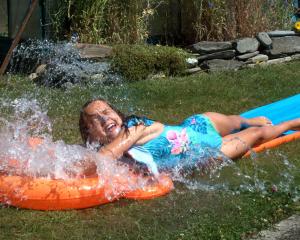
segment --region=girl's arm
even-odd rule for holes
[[[136,143],[136,145],[142,145],[155,138],[159,136],[162,132],[164,128],[164,125],[158,122],[155,122],[151,125],[146,127],[143,132],[142,136],[140,137]]]
[[[146,127],[145,125],[139,125],[128,128],[128,132],[124,130],[126,129],[122,129],[119,135],[110,143],[100,148],[99,153],[103,156],[112,160],[116,160],[123,156],[124,152],[126,152],[134,145],[141,145],[154,138],[160,134],[163,128],[163,125],[155,121],[151,126]],[[87,158],[82,163],[78,163],[82,169],[81,175],[86,176],[92,176],[96,174],[97,164],[94,160]]]
[[[158,136],[163,130],[163,126],[160,122],[156,122],[151,125],[146,127],[145,125],[140,125],[142,124],[132,127],[128,128],[128,132],[126,132],[123,128],[122,130],[116,139],[115,139],[110,143],[106,145],[99,150],[99,153],[103,154],[104,156],[108,156],[114,159],[118,159],[119,158],[134,145],[140,145],[144,144],[154,138]]]
[[[123,156],[124,152],[125,152],[131,147],[145,134],[144,131],[146,127],[143,125],[139,125],[137,126],[128,128],[128,131],[125,131],[125,129],[122,129],[119,135],[110,143],[100,148],[99,153],[104,156],[114,159],[118,159]]]

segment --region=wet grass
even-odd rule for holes
[[[176,182],[176,189],[167,196],[147,201],[136,201],[122,200],[90,209],[75,211],[46,212],[25,210],[4,206],[0,210],[0,239],[244,239],[256,232],[292,214],[300,211],[299,195],[300,175],[300,142],[296,141],[259,155],[255,160],[242,159],[237,162],[237,167],[250,176],[261,174],[262,179],[270,182],[264,194],[258,189],[236,192],[190,190]],[[14,99],[22,97],[36,99],[40,102],[43,108],[48,110],[48,114],[53,123],[53,135],[55,139],[62,139],[69,143],[81,143],[77,125],[79,110],[83,103],[91,98],[102,96],[107,98],[126,113],[136,113],[166,122],[175,123],[194,113],[209,111],[237,114],[252,108],[287,97],[300,92],[300,78],[299,61],[284,65],[233,72],[177,78],[171,78],[142,81],[121,86],[104,86],[93,84],[83,87],[75,87],[66,91],[55,89],[38,88],[26,78],[14,76],[0,78],[0,92],[1,100]],[[272,185],[284,177],[279,175],[282,163],[285,158],[295,166],[287,172],[295,178],[286,190],[271,191]],[[232,189],[235,185],[235,179],[223,169],[224,175],[219,179],[231,181]],[[257,169],[264,169],[257,173]]]

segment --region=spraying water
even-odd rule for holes
[[[14,51],[10,65],[9,73],[13,73],[34,74],[33,79],[38,83],[46,86],[55,87],[69,88],[76,84],[91,84],[97,82],[108,84],[113,83],[121,84],[122,80],[121,76],[110,71],[110,65],[108,61],[98,61],[82,59],[78,50],[73,43],[54,43],[47,40],[43,41],[33,40],[29,40],[19,45]]]
[[[105,193],[108,199],[114,199],[122,193],[130,190],[141,189],[149,184],[149,179],[137,174],[133,174],[131,168],[127,165],[104,157],[92,150],[78,145],[72,145],[59,141],[54,142],[52,138],[52,126],[50,121],[47,116],[47,112],[42,110],[36,100],[30,100],[24,98],[17,99],[12,102],[2,99],[0,108],[1,112],[7,113],[7,116],[0,117],[0,174],[28,176],[32,178],[64,179],[83,178],[87,177],[86,170],[92,169],[93,176],[98,175],[99,184],[107,190]],[[32,144],[32,140],[38,139],[38,143]]]
[[[199,151],[191,152],[188,159],[171,170],[172,179],[189,189],[195,191],[224,191],[235,195],[244,192],[254,192],[264,196],[270,193],[278,192],[287,193],[296,201],[299,199],[300,190],[295,177],[299,174],[299,170],[295,165],[290,162],[284,154],[276,154],[276,159],[271,156],[269,152],[264,153],[266,159],[260,159],[254,151],[249,158],[238,160],[237,162],[233,161],[217,150],[206,148],[205,150],[207,158],[202,159],[198,157]],[[198,158],[198,162],[192,161],[196,158]],[[194,163],[188,163],[189,161]]]

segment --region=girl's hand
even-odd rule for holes
[[[104,156],[114,159],[118,159],[134,145],[145,135],[145,131],[146,127],[145,125],[140,125],[128,128],[128,130],[122,129],[119,134],[113,141],[106,145],[100,148],[99,153],[100,153]]]
[[[129,137],[135,139],[135,142],[139,141],[141,139],[147,135],[148,133],[147,128],[149,127],[147,127],[143,124],[138,124],[140,125],[130,127],[129,129],[128,127],[129,133]]]
[[[161,134],[164,128],[164,125],[158,122],[156,122],[152,124],[152,125],[144,127],[145,128],[140,130],[141,136],[137,139],[136,144],[137,145],[142,145],[155,138]]]
[[[146,126],[142,124],[128,128],[128,131],[125,131],[125,129],[122,129],[120,133],[116,139],[115,139],[110,143],[102,147],[99,151],[102,155],[109,157],[113,159],[117,159],[123,156],[124,152],[127,152],[132,146],[137,145],[142,145],[158,136],[163,131],[164,125],[158,122],[154,122],[151,126]]]

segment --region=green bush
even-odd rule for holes
[[[151,75],[162,73],[167,76],[181,75],[187,67],[186,61],[187,53],[179,48],[163,46],[134,45],[133,45],[118,45],[113,48],[112,69],[120,73],[124,76],[127,81],[135,81],[144,79]]]

